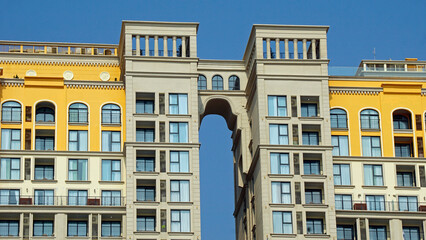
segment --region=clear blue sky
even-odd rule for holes
[[[198,57],[205,59],[241,59],[252,24],[300,24],[330,25],[328,37],[328,51],[332,66],[357,66],[362,59],[372,59],[374,47],[377,59],[403,59],[407,57],[417,57],[422,60],[426,60],[426,0],[397,1],[393,0],[338,0],[334,1],[324,0],[265,0],[261,1],[243,0],[180,0],[96,1],[92,0],[56,1],[22,1],[0,0],[0,40],[107,43],[118,43],[122,20],[175,21],[200,22],[198,37]],[[235,239],[233,215],[233,177],[230,133],[223,119],[216,116],[209,116],[204,119],[200,129],[201,155],[201,174],[202,236],[204,240],[220,239],[225,240]],[[221,177],[217,178],[217,171]]]

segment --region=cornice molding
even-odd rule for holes
[[[1,86],[5,86],[18,87],[23,87],[24,85],[24,79],[12,78],[3,78],[5,79],[0,79],[0,82]]]
[[[373,87],[367,88],[369,87],[329,87],[329,91],[331,94],[335,94],[354,95],[377,95],[381,92],[383,92],[383,88],[379,87],[375,88]]]
[[[23,55],[2,53],[0,56],[0,64],[24,64],[45,65],[49,65],[82,66],[95,66],[118,67],[119,65],[118,56],[95,56],[66,55],[40,54],[27,54]]]
[[[91,81],[75,81],[69,80],[71,81],[64,81],[64,85],[68,88],[83,88],[102,89],[115,89],[120,90],[124,89],[124,83],[122,82],[111,82]]]

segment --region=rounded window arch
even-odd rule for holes
[[[362,111],[361,111],[360,115],[361,123],[361,129],[380,129],[380,125],[379,123],[380,119],[379,118],[379,114],[376,110],[370,109],[366,109]]]
[[[50,102],[41,102],[36,105],[36,122],[55,122],[55,106]]]
[[[231,76],[230,76],[228,80],[229,86],[229,90],[240,90],[240,80],[238,76],[234,75],[233,75]]]
[[[214,77],[213,75],[212,82],[212,90],[223,90],[223,78],[219,75],[215,75]]]
[[[411,122],[411,114],[408,110],[402,109],[398,109],[400,110],[395,110],[393,113],[393,125],[394,129],[412,129]]]
[[[333,108],[335,109],[331,109],[330,112],[331,128],[348,128],[347,121],[347,114],[345,110],[338,108]]]
[[[198,80],[198,90],[206,90],[207,88],[207,80],[205,76],[203,75],[199,75]]]
[[[107,104],[102,107],[102,124],[120,124],[121,122],[121,110],[119,106],[115,104]]]
[[[15,101],[7,101],[2,104],[2,121],[5,122],[20,122],[22,113],[21,115],[22,110],[21,108],[21,104]]]
[[[72,123],[87,123],[88,121],[88,106],[82,103],[74,103],[69,106],[69,122]]]

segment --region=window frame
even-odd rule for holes
[[[140,157],[136,157],[136,171],[139,172],[155,172],[155,157],[142,157],[138,156]],[[147,161],[152,161],[152,171],[147,170],[147,165],[148,167]],[[144,170],[142,171],[137,169],[139,169],[138,167],[139,165],[140,164],[144,166]],[[139,163],[138,165],[138,161]]]
[[[4,150],[21,150],[21,129],[14,129],[6,128],[2,128],[1,131],[1,149]],[[6,135],[8,131],[9,133],[9,138],[6,138]],[[19,139],[17,138],[19,135]]]
[[[302,134],[302,145],[313,146],[318,146],[320,142],[319,141],[319,132],[313,131],[303,131]]]
[[[102,221],[101,224],[101,237],[120,237],[122,234],[122,230],[121,221]],[[115,224],[117,224],[118,222],[119,228],[119,232],[118,234],[114,234],[113,231],[114,226],[115,228],[117,227],[112,225]],[[104,225],[107,225],[105,224],[109,224],[109,234],[104,233]]]
[[[11,100],[10,100],[2,103],[1,118],[1,122],[22,122],[22,106],[19,102]],[[6,119],[5,118],[5,111],[10,111],[10,118]],[[17,116],[16,112],[19,112],[19,119],[15,119],[14,116],[16,117]],[[4,106],[8,104],[17,104],[14,106]]]
[[[352,210],[353,201],[352,199],[352,195],[350,194],[335,194],[335,209],[338,210]],[[347,207],[348,201],[350,201],[349,203],[349,207]]]
[[[121,206],[121,200],[122,202],[121,195],[121,191],[119,190],[102,190],[101,193],[101,205],[104,206]],[[113,196],[114,194],[112,193],[118,193],[119,196]],[[117,201],[117,197],[118,199],[118,204]],[[108,195],[110,196],[107,196]]]
[[[319,160],[303,160],[303,174],[306,175],[321,175],[321,161]],[[315,164],[313,163],[318,163],[318,173],[311,173],[315,171],[312,170],[312,164]],[[309,166],[309,171],[305,171],[307,166]],[[307,173],[308,172],[310,173]]]
[[[85,206],[87,205],[88,197],[88,190],[74,189],[68,189],[68,196],[67,200],[68,206]],[[75,192],[76,194],[76,196],[71,196],[71,192]],[[75,203],[76,204],[71,204],[74,203],[72,200],[75,198]]]
[[[190,232],[191,230],[191,211],[189,210],[179,210],[173,209],[171,210],[170,211],[170,226],[171,232]],[[189,217],[188,222],[189,224],[188,229],[183,229],[182,224],[182,213],[184,213],[185,212],[188,216]],[[172,229],[174,225],[173,223],[175,223],[179,224],[179,231],[174,231],[174,229]],[[179,220],[172,220],[174,219],[173,214],[178,214],[179,218]]]
[[[52,189],[34,189],[34,205],[46,206],[50,205],[54,205],[55,199],[54,190]],[[48,194],[45,193],[50,193]],[[40,194],[41,194],[41,196],[39,195]]]
[[[198,89],[199,90],[207,90],[207,78],[203,75],[200,74],[198,77],[197,83]],[[202,79],[203,78],[205,79]]]
[[[347,113],[344,109],[338,108],[334,108],[330,110],[330,120],[331,128],[334,129],[348,129],[348,120]],[[343,120],[344,124],[340,124]],[[336,112],[338,111],[342,111],[340,113]],[[335,121],[336,125],[333,124]],[[345,117],[342,117],[343,116]]]
[[[0,224],[7,224],[7,233],[4,233],[0,232],[0,236],[2,237],[15,236],[19,236],[20,229],[20,225],[19,220],[0,220]],[[10,225],[14,224],[13,225],[13,226]],[[16,235],[15,233],[16,231]]]
[[[67,224],[67,236],[70,237],[76,237],[87,236],[88,234],[88,222],[86,221],[68,221]],[[70,224],[77,224],[76,227],[76,231],[77,231],[75,235],[70,235]],[[83,226],[85,230],[85,234],[84,235],[80,235],[80,228],[82,228]]]
[[[371,129],[374,130],[380,130],[380,115],[378,111],[370,108],[366,108],[368,109],[363,109],[360,113],[360,122],[361,130]],[[377,124],[377,128],[374,127],[375,124]],[[374,118],[377,117],[377,119]]]
[[[301,117],[318,117],[318,103],[308,102],[304,103],[301,103]],[[315,109],[314,113],[310,111],[314,110],[312,109]],[[315,106],[315,108],[312,107]]]
[[[0,158],[0,180],[20,180],[21,178],[21,159],[19,158],[8,158],[4,157]],[[18,163],[17,169],[16,166],[16,162]],[[7,167],[4,171],[3,167]],[[6,176],[3,175],[6,174]]]
[[[269,95],[267,96],[268,100],[268,116],[281,117],[286,117],[288,116],[287,107],[287,96],[283,95]],[[281,103],[284,103],[284,105],[279,104]]]
[[[305,189],[305,204],[323,204],[323,193],[322,189]],[[317,199],[319,195],[319,201],[317,201],[318,199]],[[309,200],[311,201],[308,201]]]
[[[381,139],[380,136],[362,136],[362,156],[371,157],[381,157],[382,155],[381,143]],[[365,144],[367,145],[368,144],[363,142],[368,140],[366,139],[370,139],[367,141],[369,142],[368,149],[364,147],[364,143]],[[373,139],[379,140],[376,143],[378,142],[379,145],[374,146]],[[377,150],[380,150],[380,155],[377,155],[375,154]]]
[[[270,159],[271,169],[270,167],[271,174],[281,174],[279,175],[286,174],[290,174],[290,154],[288,153],[281,153],[271,152],[270,155]],[[276,158],[277,164],[273,163],[275,157],[272,156],[276,156],[277,160]],[[273,165],[277,165],[276,167],[277,171],[273,170]],[[283,163],[283,155],[285,161],[285,157],[287,161]]]
[[[155,108],[155,101],[151,99],[136,99],[135,108],[136,115],[137,114],[154,114]],[[142,111],[139,111],[140,110]]]
[[[54,232],[54,221],[50,220],[34,220],[33,223],[33,236],[53,236]],[[35,228],[36,230],[36,224],[40,224],[42,225],[41,227],[42,233],[40,234],[36,234]],[[50,226],[44,226],[48,223],[51,224],[51,228],[50,231],[52,232],[47,232],[49,231],[48,227],[47,229],[45,228]]]
[[[214,75],[212,78],[212,90],[224,90],[223,77],[219,75]]]
[[[121,107],[118,105],[114,103],[108,103],[104,105],[103,105],[101,109],[101,124],[110,124],[112,125],[117,124],[121,124]],[[114,115],[117,115],[118,113],[118,121],[113,121],[114,117]],[[109,116],[109,120],[105,118]],[[113,107],[114,105],[114,109]]]
[[[332,152],[333,156],[349,156],[349,137],[346,135],[332,135],[332,142],[333,148]],[[343,149],[343,145],[345,140],[347,142],[345,143],[347,148],[345,149]],[[335,144],[336,142],[337,144],[337,145]],[[346,149],[346,153],[345,151]]]
[[[291,184],[290,182],[280,182],[272,181],[271,184],[271,202],[275,204],[290,204],[292,203]],[[274,192],[277,191],[278,189],[278,192]]]
[[[101,150],[104,152],[120,152],[121,150],[121,131],[101,131],[102,136],[101,137],[102,143]],[[118,135],[119,137],[118,136],[119,141],[112,140],[114,139],[113,135]],[[108,141],[104,142],[104,137],[105,135],[108,139]],[[118,145],[118,150],[114,151],[115,150],[112,150],[117,148],[117,143]]]
[[[189,123],[187,122],[169,122],[169,142],[172,143],[188,143],[189,141]],[[172,127],[172,125],[177,125],[177,127]],[[172,132],[173,129],[178,130]],[[186,132],[185,135],[184,134],[183,136],[184,132]]]
[[[71,151],[88,151],[88,144],[89,146],[88,137],[88,130],[69,130],[68,135],[68,150]],[[71,140],[73,134],[76,134],[76,140],[72,139]],[[76,148],[72,147],[72,144],[76,144]],[[85,143],[86,143],[84,147],[84,134],[85,136]]]
[[[171,149],[170,154],[170,172],[189,172],[190,168],[191,168],[190,163],[189,151],[172,151]],[[172,157],[172,153],[177,153],[177,161],[173,160],[176,158]],[[178,169],[180,170],[176,171],[174,170],[173,166],[178,166]],[[185,159],[181,159],[186,157],[182,156],[185,155],[188,157]],[[185,171],[185,165],[187,168]],[[184,161],[186,161],[186,165],[185,162]]]
[[[365,195],[365,201],[367,205],[367,210],[372,211],[385,211],[386,209],[386,204],[385,195]],[[370,199],[372,200],[369,200]]]
[[[272,123],[270,124],[269,125],[269,140],[270,144],[277,145],[289,145],[289,129],[288,124],[278,124]],[[277,134],[273,133],[275,126],[276,126],[277,130]],[[276,134],[277,139],[274,139],[274,138]],[[285,130],[280,128],[285,127]]]
[[[418,197],[416,196],[398,196],[398,210],[401,211],[417,212],[418,210],[419,203],[418,201]],[[415,199],[415,202],[411,201],[409,200],[412,200]],[[405,202],[401,200],[405,198]],[[411,205],[414,203],[415,203],[415,206]],[[402,204],[404,204],[406,205],[402,207]]]
[[[190,202],[190,194],[191,184],[189,180],[170,180],[170,202]],[[187,195],[185,195],[185,190],[184,192],[183,188],[185,184],[187,188]],[[177,185],[178,186],[178,190],[174,189],[173,185]],[[175,198],[176,196],[178,200],[173,199]]]
[[[136,230],[139,232],[152,232],[156,230],[156,217],[154,216],[137,216],[136,223]],[[153,223],[153,228],[151,229],[152,228],[147,229],[147,224],[151,223],[151,222]],[[144,230],[140,229],[139,228],[140,225],[138,224],[143,224],[144,226]],[[149,223],[146,221],[149,220]],[[143,219],[143,223],[142,221]]]
[[[111,181],[111,182],[115,181],[121,181],[121,160],[119,159],[102,159],[101,164],[101,171],[102,169],[101,177],[102,181]],[[109,161],[109,166],[106,166],[105,165],[105,168],[108,168],[109,167],[109,169],[105,169],[104,168],[104,163],[107,165],[108,163]],[[119,168],[120,169],[114,169],[114,166],[118,166]],[[109,177],[105,174],[109,173]],[[109,171],[105,173],[104,170]],[[117,179],[117,174],[118,176],[118,180]],[[118,165],[117,164],[118,161]],[[114,176],[115,174],[115,178]]]
[[[350,164],[336,163],[334,164],[333,165],[333,169],[334,185],[343,186],[350,186],[351,184],[351,172],[350,168],[351,168]],[[345,170],[343,174],[342,167],[343,166],[347,167],[347,169],[348,171]],[[347,179],[345,182],[344,179],[347,178]],[[343,184],[344,182],[349,184]],[[336,179],[337,176],[337,181]],[[339,171],[336,171],[337,170]]]
[[[293,219],[292,212],[288,211],[273,211],[272,213],[272,217],[273,233],[280,234],[293,234],[293,223],[292,225]],[[280,229],[276,229],[275,226],[279,226],[277,225],[280,224]],[[276,225],[275,223],[276,219],[278,221],[279,221]],[[287,232],[285,231],[289,229],[292,231],[288,232]],[[288,221],[288,217],[290,217],[290,221]],[[281,230],[281,231],[278,230],[282,229]],[[287,221],[286,219],[287,217]]]
[[[239,77],[235,75],[231,75],[228,79],[228,90],[234,91],[236,90],[240,90],[240,79]]]
[[[306,228],[307,234],[324,234],[324,228],[323,219],[309,218],[307,218],[306,221]],[[319,232],[316,231],[319,230],[315,228],[318,227],[319,223],[321,227],[321,231]],[[313,232],[308,230],[310,226],[313,231]]]
[[[71,104],[68,109],[68,123],[88,123],[88,106],[85,104],[80,102],[76,102]],[[70,115],[73,113],[77,115],[77,120],[75,120],[73,119],[75,118]],[[81,116],[83,116],[82,119],[81,121]]]
[[[384,186],[383,170],[383,166],[379,164],[364,164],[364,184],[367,186]],[[366,177],[367,177],[366,171],[366,167],[369,167],[370,165],[372,169],[371,170],[372,175],[371,176],[372,181],[372,185],[367,185]],[[376,168],[380,168],[381,175],[376,174],[375,171]],[[379,180],[380,178],[380,182]]]
[[[89,164],[88,159],[68,159],[68,180],[71,181],[88,181],[88,172],[89,174],[88,167],[89,169],[88,162]],[[73,161],[77,161],[76,165],[76,169],[72,169],[71,166],[71,162]],[[82,167],[83,163],[80,164],[80,161],[85,162],[85,169],[81,170],[78,168]],[[71,173],[75,173],[74,172],[76,173],[76,179],[71,179]],[[81,175],[78,174],[83,174]],[[73,176],[72,178],[74,178]]]
[[[169,93],[169,114],[178,115],[187,115],[188,113],[188,94],[186,93]]]

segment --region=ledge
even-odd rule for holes
[[[317,174],[307,175],[303,174],[302,176],[301,174],[302,178],[315,179],[326,179],[327,176],[325,175],[319,174],[315,175]]]
[[[90,124],[87,122],[82,123],[78,122],[69,122],[67,123],[71,126],[87,126]]]
[[[298,119],[304,121],[302,120],[315,121],[324,120],[324,118],[322,117],[298,117]]]
[[[25,181],[20,179],[13,180],[15,179],[1,179],[0,182],[3,183],[21,183]]]
[[[52,179],[53,180],[43,179],[35,179],[30,181],[33,183],[56,183],[59,181]]]
[[[158,117],[159,115],[160,114],[150,113],[133,113],[133,116],[136,117]]]
[[[69,183],[74,184],[72,183],[79,184],[88,184],[92,182],[90,181],[86,181],[72,180],[65,180],[65,183]]]
[[[152,235],[156,234],[154,235],[158,235],[161,233],[157,231],[135,231],[134,234],[137,235]]]
[[[379,132],[382,130],[380,129],[361,129],[362,132]]]
[[[101,123],[102,127],[120,127],[123,125],[120,123],[102,123],[102,125]]]
[[[331,128],[331,131],[340,131],[344,132],[345,131],[349,131],[349,129],[347,128]]]
[[[269,174],[267,175],[271,178],[293,178],[294,176],[294,174]]]
[[[413,133],[413,129],[394,129],[394,133],[397,134],[401,133],[404,134],[411,134]]]
[[[167,172],[168,175],[179,176],[191,176],[194,174],[191,172]]]
[[[306,208],[328,208],[328,205],[326,204],[314,204],[316,203],[310,204],[305,204],[307,203],[301,205]]]
[[[292,118],[288,116],[267,116],[264,118],[274,120],[289,120]]]
[[[176,236],[189,236],[194,235],[194,232],[168,232],[169,235]]]
[[[193,116],[189,114],[188,114],[166,114],[167,117],[174,118],[189,118]]]
[[[133,174],[138,176],[147,175],[151,176],[155,176],[159,175],[159,172],[146,172],[134,171]]]
[[[191,202],[172,202],[168,201],[167,204],[174,205],[192,205],[195,203]]]
[[[376,186],[362,185],[363,188],[372,189],[386,189],[389,187],[385,186]]]
[[[35,125],[36,126],[55,126],[56,123],[54,122],[37,122],[36,120]]]
[[[334,185],[334,188],[337,189],[353,189],[356,187],[353,185]]]
[[[271,206],[269,207],[273,207],[286,208],[294,208],[295,206],[295,204],[287,204],[273,203],[268,204]]]
[[[397,190],[417,190],[421,189],[421,187],[413,186],[395,186],[394,188]]]
[[[22,121],[1,121],[1,124],[10,125],[21,125],[22,123]]]
[[[330,238],[330,235],[324,234],[304,234],[304,237],[309,238]]]
[[[124,184],[124,181],[109,181],[102,180],[98,181],[100,184]]]
[[[272,232],[271,237],[287,238],[296,238],[297,235],[295,234],[283,234],[273,233]]]

